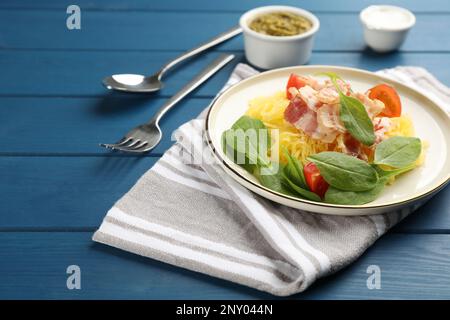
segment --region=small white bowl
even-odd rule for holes
[[[368,7],[361,11],[360,18],[364,28],[364,38],[367,45],[375,51],[380,52],[388,52],[398,49],[404,41],[409,31],[414,25],[416,20],[414,14],[410,11],[401,7],[385,5],[374,5]]]
[[[255,66],[264,69],[268,69],[305,64],[309,60],[312,51],[314,36],[319,29],[320,24],[318,18],[311,13],[305,10],[289,6],[266,6],[253,9],[243,14],[240,19],[240,25],[243,30],[245,52],[247,60]],[[270,12],[291,12],[302,16],[311,21],[312,25],[311,29],[302,34],[291,36],[274,36],[262,34],[250,29],[249,26],[250,22],[258,16]]]

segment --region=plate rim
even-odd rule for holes
[[[445,115],[445,120],[450,123],[450,115],[444,110],[433,99],[407,84],[398,81],[381,75],[375,74],[374,72],[357,68],[340,66],[326,65],[308,65],[304,66],[293,66],[269,70],[255,74],[232,85],[214,98],[207,112],[205,119],[206,140],[207,144],[219,163],[233,173],[233,175],[226,173],[229,175],[246,189],[255,192],[240,182],[237,178],[241,179],[259,189],[290,201],[332,209],[348,209],[352,210],[359,209],[375,209],[405,205],[419,201],[426,198],[439,191],[450,182],[450,171],[431,189],[414,197],[400,201],[396,201],[377,205],[343,205],[320,202],[289,196],[270,189],[260,184],[255,183],[230,166],[227,162],[216,150],[213,144],[210,134],[209,125],[211,113],[220,98],[236,87],[252,80],[258,77],[269,74],[294,69],[329,68],[345,70],[353,72],[362,73],[368,76],[374,76],[381,79],[407,89],[417,94],[423,99],[427,100],[434,105],[434,107]],[[265,198],[268,199],[266,196],[259,194]],[[283,205],[285,204],[278,202]]]

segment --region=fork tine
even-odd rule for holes
[[[134,146],[133,145],[133,149],[137,150],[141,148],[146,145],[147,145],[147,141],[141,141],[141,142]]]
[[[100,146],[110,149],[125,152],[140,153],[144,153],[152,150],[158,143],[152,145],[148,145],[148,141],[142,141],[142,142],[138,144],[133,146],[133,147],[116,144],[107,144],[101,143]]]
[[[134,149],[137,144],[138,146],[141,142],[141,140],[139,139],[131,139],[134,140],[130,143],[126,145],[121,145],[121,147],[131,148]]]
[[[113,150],[132,153],[144,153],[149,151],[153,149],[160,141],[162,136],[159,127],[156,126],[152,128],[153,132],[149,132],[148,129],[142,125],[133,129],[122,138],[117,143],[109,144],[102,143],[100,146]]]
[[[118,146],[123,146],[128,145],[131,141],[131,143],[133,142],[133,138],[131,137],[124,137],[116,143],[114,144]]]
[[[117,147],[120,147],[129,146],[131,141],[131,145],[135,144],[132,137],[124,137],[121,139],[116,143],[110,144],[100,143],[100,146],[114,150],[119,148]],[[139,142],[139,139],[138,141],[135,142]]]
[[[136,139],[133,143],[126,145],[116,145],[116,149],[123,151],[127,151],[138,150],[144,146],[149,142],[145,141],[142,141],[138,139]]]
[[[147,142],[143,142],[133,148],[125,147],[119,146],[121,147],[117,147],[114,149],[119,150],[124,152],[135,153],[143,153],[147,152],[151,150],[156,146],[154,145],[149,147]]]
[[[110,144],[100,143],[100,146],[105,147],[105,148],[115,150],[117,148],[117,144]]]

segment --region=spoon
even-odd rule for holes
[[[107,77],[103,79],[103,84],[107,89],[111,89],[128,92],[152,92],[160,90],[163,86],[163,82],[161,80],[162,76],[170,69],[177,64],[197,54],[223,42],[241,33],[242,29],[238,26],[237,26],[217,36],[209,41],[182,54],[173,60],[164,65],[158,72],[150,76],[145,76],[137,74],[118,74]]]
[[[160,141],[162,137],[162,132],[159,125],[160,119],[181,100],[207,80],[233,59],[235,55],[229,54],[223,54],[204,69],[193,79],[163,105],[156,113],[151,120],[146,123],[139,125],[130,131],[121,139],[117,142],[112,144],[99,144],[102,146],[109,149],[132,153],[144,153],[153,149]]]

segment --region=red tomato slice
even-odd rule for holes
[[[369,89],[369,98],[373,99],[377,99],[381,101],[385,104],[385,108],[380,114],[380,116],[391,117],[399,117],[401,114],[401,103],[400,98],[398,94],[394,88],[386,84],[381,84]]]
[[[306,182],[310,190],[318,195],[322,198],[323,198],[329,186],[329,185],[320,174],[320,173],[317,167],[314,163],[311,162],[304,166],[304,174]]]
[[[291,100],[293,97],[291,93],[289,92],[289,88],[294,87],[298,89],[306,85],[306,82],[302,79],[303,78],[292,73],[289,78],[287,83],[286,90],[286,94],[288,99]]]

